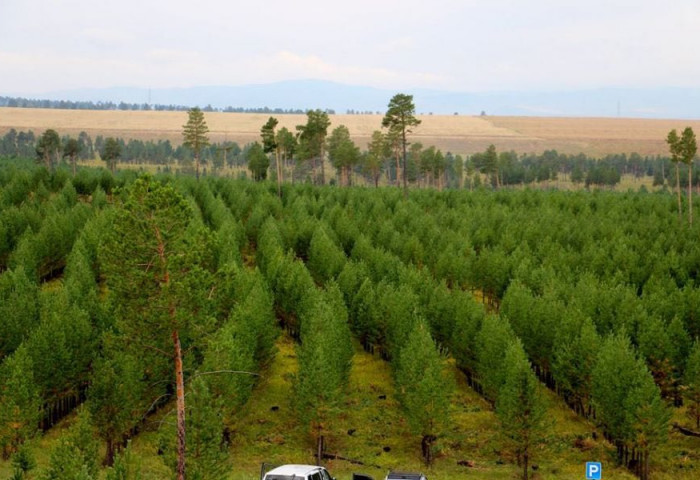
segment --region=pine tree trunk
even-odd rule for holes
[[[195,153],[195,162],[196,176],[196,180],[199,181],[199,157],[198,153]]]
[[[176,381],[176,399],[177,421],[178,456],[177,471],[177,480],[185,480],[185,456],[186,452],[185,421],[185,405],[184,382],[181,346],[178,331],[174,329],[172,336],[175,351],[174,353]]]
[[[400,157],[398,149],[397,149],[395,153],[396,165],[396,186],[400,188]]]
[[[106,453],[105,458],[103,462],[104,466],[111,466],[114,464],[115,450],[114,440],[111,437],[106,440]]]
[[[325,186],[325,170],[324,163],[325,165],[324,158],[324,142],[322,142],[321,147],[320,155],[321,171],[321,184]]]
[[[529,454],[527,450],[526,450],[523,455],[523,480],[528,480],[528,476],[529,472],[528,473],[529,463]]]

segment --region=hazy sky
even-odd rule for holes
[[[614,86],[625,87],[700,86],[700,0],[345,0],[264,0],[256,1],[190,0],[0,0],[0,94],[33,94],[64,89],[117,86],[155,87],[180,87],[200,85],[237,85],[312,78],[393,89],[432,88],[465,91],[518,90],[560,90]]]

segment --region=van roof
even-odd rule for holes
[[[273,475],[296,476],[303,477],[307,476],[312,473],[321,469],[322,467],[313,465],[291,464],[283,465],[275,468],[266,473],[266,475]]]

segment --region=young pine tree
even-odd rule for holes
[[[504,362],[504,380],[499,390],[496,405],[496,412],[501,425],[501,431],[507,443],[516,455],[519,464],[523,468],[522,479],[527,480],[533,451],[538,444],[542,442],[549,426],[546,403],[540,391],[540,385],[532,370],[522,345],[519,340],[513,340],[506,351]]]
[[[449,420],[450,397],[453,391],[453,381],[449,376],[442,358],[431,336],[429,329],[424,321],[418,321],[402,348],[396,360],[395,379],[397,397],[405,413],[413,433],[420,435],[423,455],[426,465],[431,465],[433,457],[433,445]]]

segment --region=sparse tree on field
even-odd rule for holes
[[[200,153],[201,149],[209,145],[209,139],[207,135],[209,133],[209,129],[204,118],[204,114],[197,106],[188,110],[188,122],[183,127],[183,136],[184,138],[183,145],[192,149],[194,155],[196,180],[199,180]]]
[[[80,152],[81,146],[77,139],[69,138],[65,143],[63,151],[63,155],[69,157],[72,168],[73,178],[76,174],[76,160]]]
[[[316,183],[316,162],[320,160],[321,170],[321,184],[325,186],[325,171],[324,162],[327,131],[331,123],[327,113],[318,109],[307,111],[307,121],[306,125],[297,125],[299,143],[304,154],[303,160],[311,160],[312,164],[313,182]]]
[[[367,154],[364,158],[364,163],[363,167],[365,172],[371,175],[375,187],[378,187],[378,183],[382,170],[385,161],[391,154],[390,146],[385,135],[380,130],[374,130],[371,141],[368,145],[368,150]]]
[[[680,138],[680,153],[681,161],[688,166],[688,197],[689,219],[689,223],[692,227],[693,214],[692,213],[692,167],[693,161],[697,152],[697,143],[696,136],[691,127],[687,127],[683,131]]]
[[[47,129],[39,138],[37,142],[36,151],[39,159],[44,162],[47,170],[52,171],[54,163],[60,159],[61,145],[60,137],[56,131],[52,129]]]
[[[119,143],[114,137],[109,137],[105,139],[103,148],[101,154],[102,160],[106,162],[113,175],[115,173],[116,167],[118,160],[121,156],[121,147]]]
[[[275,140],[280,151],[281,163],[283,167],[292,159],[295,153],[297,145],[297,140],[293,133],[289,131],[286,127],[282,127],[277,133]],[[284,177],[284,170],[283,175]]]
[[[359,162],[360,156],[359,148],[355,145],[350,136],[349,130],[343,124],[333,130],[327,142],[327,148],[329,157],[334,166],[340,171],[340,180],[339,184],[349,186],[350,184],[350,174],[352,167]]]
[[[281,185],[282,181],[281,152],[281,146],[277,141],[277,137],[275,133],[275,129],[279,122],[276,118],[270,117],[266,123],[261,129],[261,134],[263,145],[263,149],[266,154],[273,152],[275,153],[275,159],[277,175],[278,197],[282,197]]]
[[[678,212],[679,220],[680,222],[682,217],[681,204],[680,179],[679,168],[679,163],[682,158],[682,147],[676,129],[672,129],[669,133],[666,139],[666,143],[668,144],[671,155],[671,160],[674,165],[676,176],[676,186],[678,206]]]
[[[255,181],[261,181],[267,179],[267,171],[269,167],[269,158],[265,153],[262,146],[256,141],[248,150],[246,153],[246,158],[248,163],[248,167]]]
[[[496,412],[501,424],[501,430],[516,455],[519,465],[523,467],[522,480],[528,480],[528,472],[533,449],[537,444],[542,442],[549,425],[546,419],[547,407],[541,392],[539,383],[532,370],[522,345],[519,340],[514,340],[505,352],[504,363],[504,381],[499,391],[496,403]]]
[[[415,107],[413,103],[413,96],[405,94],[396,94],[389,102],[388,109],[382,121],[382,126],[389,129],[389,132],[399,137],[403,155],[403,173],[404,195],[407,199],[408,195],[406,169],[406,151],[408,143],[406,136],[412,132],[412,128],[419,125],[421,121],[415,117]]]

